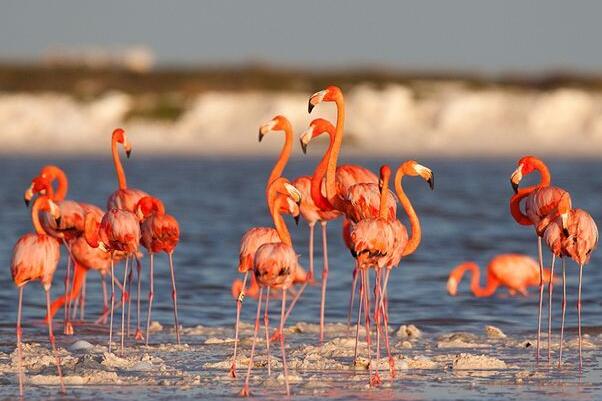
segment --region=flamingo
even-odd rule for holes
[[[236,362],[239,331],[239,323],[242,304],[246,295],[246,284],[249,274],[252,273],[255,265],[255,257],[257,250],[264,244],[269,243],[280,242],[280,236],[276,228],[269,227],[253,227],[246,232],[241,239],[238,271],[245,274],[242,283],[236,281],[232,287],[232,293],[235,297],[237,301],[234,350],[233,361],[229,372],[231,377],[236,378]],[[290,213],[298,222],[299,212],[299,208],[298,204],[301,200],[301,193],[284,178],[278,178],[271,183],[268,187],[268,192],[267,196],[270,210],[274,210],[276,200],[280,198],[288,199],[287,203],[279,202],[280,208],[279,213]],[[252,279],[255,283],[251,287],[254,293],[256,290],[261,296],[261,291],[257,282],[254,274],[252,274]],[[300,275],[298,273],[297,278],[301,279]],[[269,338],[267,342],[269,345]]]
[[[133,213],[126,210],[118,209],[111,209],[104,215],[99,223],[95,218],[94,214],[86,214],[84,236],[89,245],[95,248],[99,248],[110,253],[111,263],[111,276],[114,277],[114,253],[121,252],[126,255],[122,295],[122,319],[121,342],[121,350],[123,353],[124,347],[125,325],[125,290],[127,279],[129,257],[135,256],[138,251],[140,239],[140,224],[137,216]],[[111,353],[112,345],[113,319],[115,300],[115,281],[112,279],[111,298],[111,304],[108,348]]]
[[[564,219],[571,207],[571,201],[569,193],[560,188],[550,186],[551,178],[549,170],[543,161],[533,156],[525,156],[518,160],[516,169],[511,176],[511,184],[515,192],[510,201],[510,210],[515,221],[521,225],[533,225],[538,239],[538,253],[540,273],[538,323],[538,328],[536,344],[536,361],[539,362],[540,354],[541,320],[544,287],[543,270],[542,236],[547,224],[549,224],[551,216],[555,215],[560,209]],[[538,171],[540,175],[540,182],[536,185],[525,188],[519,190],[519,184],[523,177],[534,172]],[[548,338],[548,363],[551,362],[550,338]],[[525,214],[521,209],[520,202],[525,198]],[[551,271],[553,276],[555,258],[553,257]],[[548,287],[551,288],[551,282]]]
[[[158,252],[164,252],[168,254],[172,286],[172,296],[177,344],[180,345],[180,336],[177,307],[177,296],[173,263],[173,253],[179,241],[179,225],[177,220],[172,216],[165,213],[165,207],[159,199],[148,196],[140,199],[136,208],[136,213],[141,222],[141,243],[147,250],[150,256],[150,287],[146,333],[146,345],[148,345],[150,333],[151,311],[152,303],[154,296],[154,291],[153,264],[154,254]],[[136,338],[142,337],[139,326],[136,333]]]
[[[295,277],[301,269],[298,263],[297,255],[293,248],[290,235],[281,214],[284,207],[288,213],[294,214],[296,206],[289,197],[277,196],[272,206],[272,216],[279,239],[275,242],[263,243],[255,252],[253,272],[260,287],[251,353],[244,385],[240,393],[241,396],[249,396],[249,381],[252,368],[256,341],[257,339],[262,302],[263,290],[267,287],[266,309],[271,289],[282,291],[279,335],[284,378],[287,396],[290,396],[290,388],[288,378],[288,369],[286,360],[284,327],[286,304],[286,292],[293,284]],[[267,336],[267,321],[266,323],[266,338]],[[268,366],[271,364],[268,358]]]
[[[52,284],[52,280],[60,258],[60,245],[56,239],[46,234],[40,222],[39,211],[47,211],[56,219],[60,219],[60,211],[57,206],[48,196],[44,195],[37,198],[32,208],[31,217],[35,233],[28,233],[20,237],[14,246],[11,264],[11,275],[14,283],[18,290],[18,301],[17,324],[16,328],[19,371],[19,388],[20,396],[23,397],[24,391],[23,381],[24,377],[22,347],[22,330],[21,325],[23,290],[26,284],[31,281],[40,281],[43,285],[46,296],[47,311],[50,312],[50,292]],[[47,321],[49,341],[55,357],[57,370],[60,382],[61,392],[65,392],[61,368],[61,360],[56,348],[51,319]]]
[[[505,286],[511,295],[518,293],[524,296],[528,295],[527,287],[539,285],[539,270],[538,263],[532,258],[528,256],[520,254],[501,254],[494,257],[487,266],[487,281],[485,287],[480,287],[480,273],[479,266],[474,262],[464,262],[455,267],[450,273],[447,283],[447,290],[450,296],[457,296],[457,288],[463,276],[466,271],[470,272],[472,276],[470,284],[470,288],[475,297],[489,297],[495,294],[496,290],[501,286]],[[550,270],[546,268],[544,271],[544,281],[549,281],[551,274]]]
[[[118,144],[123,145],[127,159],[131,156],[132,146],[128,139],[124,129],[118,128],[113,131],[111,139],[111,149],[113,161],[117,176],[118,182],[118,189],[110,195],[107,201],[107,210],[116,209],[123,209],[135,213],[135,208],[142,197],[149,196],[146,192],[139,189],[128,187],[126,177],[119,155],[118,148]],[[141,264],[139,255],[134,255],[136,260],[137,280],[137,325],[136,340],[142,340],[142,333],[140,329],[140,300],[141,278]],[[129,333],[129,306],[128,304],[128,335]],[[131,301],[129,295],[127,300]]]
[[[566,287],[565,256],[572,258],[579,266],[579,277],[577,309],[578,313],[579,359],[579,369],[582,370],[582,342],[581,319],[582,305],[581,301],[582,273],[584,265],[589,263],[592,251],[596,249],[599,236],[597,226],[590,214],[581,209],[571,209],[566,216],[558,216],[548,225],[543,235],[543,239],[551,250],[554,256],[562,258],[563,284],[562,318],[558,367],[561,367],[564,330],[564,326],[566,307]],[[551,306],[549,306],[549,314],[551,314]],[[551,301],[551,288],[550,290],[550,303]],[[551,330],[551,324],[548,329]]]

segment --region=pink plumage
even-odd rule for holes
[[[341,213],[335,210],[328,211],[320,210],[314,202],[311,196],[311,177],[307,176],[302,176],[295,179],[292,183],[302,194],[302,198],[300,208],[300,212],[303,218],[310,224],[320,221],[330,221],[339,217]]]
[[[121,251],[129,254],[133,254],[137,252],[140,240],[140,225],[138,219],[135,214],[126,210],[112,209],[105,214],[100,222],[99,231],[100,240],[104,242],[111,250]]]
[[[279,242],[280,238],[276,229],[268,227],[253,227],[246,232],[241,239],[239,258],[239,264],[238,268],[239,272],[244,273],[253,269],[254,265],[255,255],[258,249],[263,245],[269,243]]]
[[[150,196],[145,192],[135,188],[127,188],[123,189],[119,189],[112,193],[109,197],[107,201],[107,210],[116,209],[121,209],[133,212],[140,199],[146,196]]]
[[[254,260],[255,266],[255,276],[260,286],[268,286],[274,289],[288,289],[292,284],[297,272],[298,264],[298,257],[291,245],[280,242],[270,243],[264,244],[257,249]]]
[[[27,233],[19,238],[13,249],[13,255],[11,263],[11,273],[14,283],[19,287],[30,281],[34,281],[38,280],[42,282],[43,286],[47,289],[51,286],[54,273],[56,270],[60,257],[60,246],[57,240],[48,235],[32,233]]]
[[[533,223],[538,235],[542,236],[545,226],[539,227],[541,222],[544,218],[549,224],[548,218],[557,211],[561,202],[565,205],[567,210],[571,208],[571,201],[570,194],[566,191],[557,187],[550,186],[538,188],[528,195],[525,201],[525,213]]]

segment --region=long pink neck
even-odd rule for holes
[[[412,254],[418,247],[421,241],[421,226],[417,215],[409,199],[405,193],[402,186],[402,181],[404,174],[403,167],[399,167],[396,173],[395,180],[395,189],[400,202],[409,219],[411,231],[411,235],[403,251],[402,255],[405,256]]]
[[[118,179],[119,189],[127,189],[127,183],[125,173],[119,157],[118,147],[118,143],[115,137],[112,138],[111,147],[113,161],[117,176]]]
[[[340,94],[335,101],[337,108],[337,119],[335,136],[330,153],[327,167],[326,178],[326,190],[328,201],[335,209],[344,211],[345,207],[340,204],[338,195],[336,189],[335,181],[338,157],[342,143],[344,132],[345,108],[344,100],[342,94]]]
[[[54,176],[58,183],[57,189],[54,194],[54,196],[50,198],[55,201],[59,201],[64,200],[67,194],[68,190],[68,180],[66,175],[63,170],[56,166],[47,166],[53,176]]]
[[[471,290],[476,297],[487,297],[493,295],[499,285],[498,281],[494,279],[491,275],[488,275],[485,288],[480,286],[480,270],[477,264],[470,262],[462,263],[454,269],[449,277],[453,277],[459,284],[466,270],[472,274],[470,286]]]
[[[43,202],[49,200],[48,196],[39,196],[35,201],[32,208],[31,213],[32,224],[35,232],[38,234],[46,234],[46,233],[41,224],[39,218],[39,213]]]
[[[266,186],[266,199],[268,196],[268,189],[271,183],[276,179],[282,176],[282,174],[289,160],[292,149],[292,145],[293,137],[292,127],[288,121],[284,121],[283,124],[283,130],[285,134],[285,141],[282,148],[279,156],[275,164],[267,181]]]
[[[327,197],[324,196],[322,192],[322,184],[323,180],[326,175],[330,156],[334,145],[335,133],[332,126],[329,124],[326,131],[329,136],[329,146],[317,166],[311,179],[311,197],[316,206],[323,211],[330,211],[334,209]]]
[[[535,158],[530,162],[534,165],[534,169],[540,173],[540,181],[538,184],[519,189],[518,193],[513,195],[510,200],[510,211],[512,216],[518,224],[525,225],[532,225],[533,223],[528,216],[523,213],[520,205],[522,200],[528,196],[534,191],[539,188],[546,187],[551,184],[551,176],[548,168],[543,161]]]
[[[272,216],[275,227],[282,242],[292,247],[292,242],[291,237],[280,211],[280,209],[282,206],[285,198],[279,196],[276,199],[272,207]]]

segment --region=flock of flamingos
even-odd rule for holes
[[[405,257],[415,252],[421,241],[420,221],[402,186],[404,176],[420,177],[434,189],[434,175],[430,169],[412,160],[401,163],[394,172],[394,192],[388,188],[393,171],[383,164],[378,175],[356,164],[336,165],[344,134],[345,108],[343,94],[337,86],[331,86],[309,97],[308,112],[322,102],[335,102],[337,110],[336,126],[321,118],[313,120],[300,139],[304,154],[311,140],[325,133],[331,140],[313,175],[289,180],[282,176],[292,150],[293,132],[290,122],[284,116],[277,116],[259,128],[259,141],[269,132],[284,132],[285,140],[281,153],[268,179],[265,190],[267,205],[275,227],[253,227],[242,236],[238,271],[245,276],[232,284],[232,294],[236,301],[236,321],[234,349],[230,375],[236,378],[240,315],[245,295],[258,299],[250,358],[241,395],[249,396],[249,383],[263,306],[266,344],[269,359],[271,341],[280,343],[286,393],[290,394],[286,358],[284,324],[306,286],[314,283],[314,226],[319,222],[322,228],[323,268],[321,275],[320,342],[324,341],[324,315],[328,273],[327,222],[343,217],[343,239],[355,261],[349,308],[349,320],[354,309],[355,292],[360,292],[357,313],[355,360],[361,324],[365,326],[368,357],[372,362],[372,335],[376,343],[375,357],[380,360],[382,336],[390,367],[390,376],[395,378],[396,370],[389,344],[387,286],[391,271]],[[63,391],[61,363],[55,344],[52,320],[58,309],[65,308],[64,333],[73,334],[71,320],[78,312],[83,320],[85,300],[85,276],[90,269],[100,272],[105,309],[96,323],[109,323],[109,353],[113,346],[113,317],[116,307],[121,307],[121,352],[129,335],[131,271],[136,262],[137,282],[137,323],[133,336],[136,341],[149,341],[153,290],[154,253],[165,252],[168,256],[171,278],[176,340],[180,342],[173,254],[179,239],[178,221],[167,213],[161,201],[141,190],[128,187],[117,149],[120,143],[129,158],[132,146],[121,128],[112,133],[112,156],[118,179],[118,189],[108,197],[106,212],[94,205],[65,199],[69,185],[64,172],[55,166],[44,166],[25,193],[26,204],[35,198],[31,211],[34,232],[23,235],[14,246],[10,273],[18,289],[17,338],[20,395],[24,390],[21,319],[23,289],[28,282],[38,280],[42,282],[46,295],[48,333]],[[517,254],[498,255],[488,266],[486,288],[479,287],[479,267],[469,262],[461,264],[451,272],[447,285],[449,294],[454,295],[465,271],[472,272],[471,288],[476,296],[490,296],[503,285],[512,293],[526,294],[528,286],[539,285],[539,309],[536,359],[540,359],[540,339],[544,284],[548,284],[548,363],[550,359],[551,315],[554,265],[557,258],[562,259],[563,297],[559,367],[561,363],[566,300],[565,261],[568,256],[579,265],[578,315],[579,327],[579,365],[581,369],[581,294],[582,272],[598,242],[597,226],[585,210],[573,209],[569,192],[551,185],[550,171],[542,161],[532,156],[524,156],[510,178],[515,193],[510,200],[510,212],[518,224],[533,227],[537,236],[539,261]],[[310,227],[308,272],[301,267],[284,219],[285,214],[303,218]],[[140,319],[141,245],[146,248],[150,261],[148,306],[146,332],[142,332]],[[51,303],[50,288],[59,260],[61,244],[67,249],[68,257],[64,294]],[[268,306],[272,290],[281,302],[279,327],[270,336]],[[542,178],[537,185],[519,189],[522,178],[537,171]],[[378,371],[371,362],[368,366],[370,386],[376,386],[382,382]],[[543,269],[542,241],[552,253],[551,269]],[[410,233],[397,217],[398,201],[409,219]],[[114,275],[115,262],[125,260],[122,282]],[[369,273],[372,269],[375,282],[371,297]],[[108,273],[112,284],[109,298],[105,280]],[[115,285],[121,290],[120,302],[116,306]],[[289,292],[293,298],[287,306]]]

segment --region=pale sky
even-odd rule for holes
[[[3,0],[0,14],[0,59],[37,59],[51,46],[69,47],[146,45],[153,50],[160,64],[201,64],[238,63],[254,61],[303,67],[331,67],[382,66],[401,69],[470,70],[487,73],[512,72],[540,72],[560,69],[602,72],[602,22],[602,1],[528,1],[443,0],[397,1],[305,0],[297,1],[271,0],[162,1],[132,0],[75,1],[57,0],[49,1]]]

